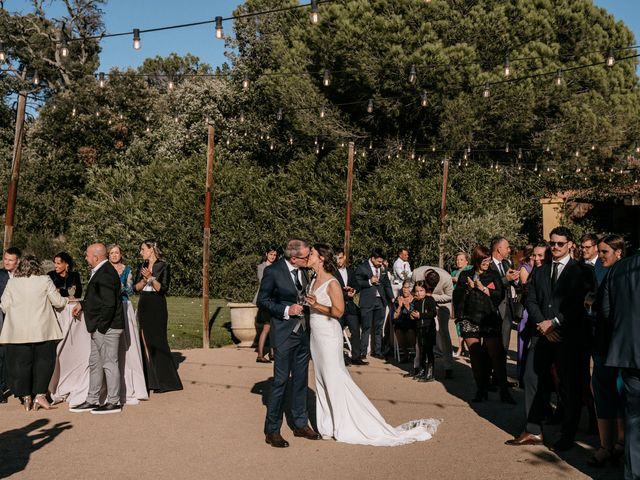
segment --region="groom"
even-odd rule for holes
[[[297,303],[299,294],[304,291],[308,280],[304,273],[311,251],[310,247],[305,240],[293,238],[288,241],[284,253],[284,257],[265,270],[258,294],[257,306],[268,311],[272,317],[270,339],[274,354],[274,379],[267,403],[267,412],[265,424],[266,443],[277,448],[289,447],[289,443],[280,435],[285,391],[290,376],[292,381],[292,393],[291,410],[294,426],[294,436],[315,440],[321,437],[308,426],[307,392],[308,369],[310,353],[309,317],[303,306]]]

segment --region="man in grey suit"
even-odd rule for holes
[[[17,266],[22,252],[16,247],[10,247],[3,253],[3,268],[0,269],[0,297],[1,297],[10,278],[13,278],[13,273]],[[0,345],[0,403],[7,403],[6,396],[7,391],[5,367],[5,349],[4,345]],[[0,309],[0,331],[2,330],[3,322],[3,314]]]
[[[640,479],[640,313],[640,252],[621,260],[611,267],[603,283],[601,312],[604,320],[613,328],[607,356],[606,366],[620,368],[624,385],[625,405],[625,480]]]
[[[492,260],[490,268],[499,273],[502,279],[504,289],[506,293],[504,299],[498,308],[500,314],[502,319],[502,329],[503,345],[506,353],[509,350],[512,326],[514,321],[514,301],[512,287],[516,285],[520,273],[512,268],[512,264],[509,258],[511,251],[509,242],[505,237],[499,236],[495,236],[491,241],[490,247],[492,255]]]

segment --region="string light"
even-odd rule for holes
[[[367,106],[367,113],[372,114],[374,110],[374,106],[373,99],[369,99]]]
[[[221,16],[216,16],[215,19],[215,35],[217,39],[221,39],[224,37],[223,24],[223,20]]]
[[[488,82],[484,84],[483,97],[485,98],[489,98],[491,94],[490,88],[490,84]]]
[[[310,15],[311,23],[314,24],[318,24],[319,22],[319,12],[317,4],[317,0],[311,0],[311,11]]]
[[[69,49],[66,40],[63,39],[61,42],[60,47],[60,54],[62,58],[67,58],[69,55]]]
[[[520,147],[518,150],[517,157],[518,159],[522,159],[523,155],[522,150]]]
[[[613,48],[609,48],[608,51],[606,61],[606,66],[608,67],[612,67],[615,63],[615,59],[614,52]]]
[[[105,86],[105,74],[102,72],[99,73],[99,78],[98,83],[100,88],[104,88]]]
[[[503,66],[504,68],[504,75],[506,78],[510,77],[511,73],[509,58],[508,53],[505,57]]]
[[[505,147],[505,153],[509,153],[510,149],[509,144],[508,142]]]
[[[174,89],[174,85],[175,86],[173,81],[171,80],[170,79],[167,85],[168,90],[171,91]]]
[[[283,117],[283,112],[282,108],[279,108],[277,112],[277,113],[276,117],[277,121],[281,121]]]
[[[250,80],[248,76],[249,75],[245,75],[242,82],[242,86],[243,90],[248,90],[248,89],[250,85]]]
[[[7,55],[5,50],[4,45],[2,41],[0,41],[0,63],[2,63],[6,62]]]
[[[141,48],[140,30],[136,28],[134,29],[133,30],[133,48],[136,50],[140,50]]]
[[[33,75],[32,80],[33,85],[38,86],[40,82],[40,79],[38,71],[36,70]]]
[[[325,68],[323,77],[323,81],[322,83],[324,87],[328,87],[330,85],[331,81],[330,71],[327,68],[326,70]]]
[[[428,101],[427,92],[425,91],[424,90],[421,99],[421,106],[423,107],[427,107],[428,105]]]
[[[242,125],[245,121],[245,117],[244,112],[240,112],[239,119],[239,121]]]
[[[76,107],[73,107],[72,110],[72,114],[71,112],[72,117],[75,117],[77,113]]]
[[[556,86],[561,86],[563,82],[563,73],[562,69],[557,69],[554,82]]]
[[[415,65],[411,65],[410,72],[408,80],[409,80],[409,83],[415,83],[417,79],[416,69]]]
[[[320,112],[319,114],[320,118],[324,118],[326,114],[325,108],[323,107],[321,107]]]

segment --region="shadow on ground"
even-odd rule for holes
[[[30,459],[31,454],[54,440],[65,430],[72,428],[69,422],[62,422],[46,428],[45,427],[50,421],[46,419],[38,419],[23,427],[7,431],[0,434],[0,478],[6,478],[25,469]]]

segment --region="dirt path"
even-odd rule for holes
[[[179,371],[185,385],[185,391],[152,396],[150,401],[125,408],[122,414],[102,416],[69,413],[65,405],[52,411],[24,412],[15,398],[0,408],[0,478],[67,479],[189,478],[272,479],[324,478],[423,479],[620,478],[621,470],[593,470],[586,466],[589,451],[596,441],[595,436],[581,437],[580,445],[562,459],[544,447],[509,448],[503,442],[519,431],[523,417],[523,392],[516,390],[517,406],[501,405],[496,394],[490,394],[490,401],[472,407],[467,403],[475,390],[469,366],[464,360],[457,360],[454,380],[422,384],[402,378],[403,370],[378,360],[365,367],[350,367],[351,374],[390,423],[396,425],[415,418],[432,417],[444,418],[444,423],[431,441],[393,448],[354,446],[328,441],[310,441],[294,438],[286,426],[281,433],[292,444],[288,449],[276,450],[265,444],[262,431],[264,419],[263,395],[271,373],[271,365],[256,364],[253,351],[223,348],[212,350],[186,350]],[[436,376],[441,379],[444,371],[438,366]]]

